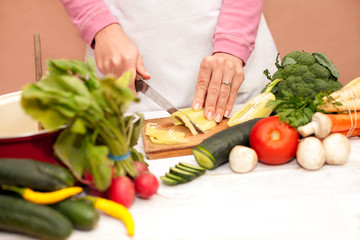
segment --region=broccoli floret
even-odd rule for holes
[[[340,82],[336,81],[329,80],[325,79],[316,79],[317,85],[316,83],[315,90],[317,92],[327,92],[329,88],[332,89],[339,89],[343,86],[342,85]]]
[[[306,98],[314,99],[317,94],[321,92],[332,92],[340,89],[342,85],[338,80],[338,75],[332,74],[337,71],[336,67],[332,65],[331,61],[327,59],[325,55],[321,53],[315,53],[311,54],[306,52],[295,51],[288,54],[282,59],[281,64],[279,64],[277,59],[276,63],[277,70],[271,78],[272,81],[278,78],[282,78],[284,81],[280,82],[272,91],[279,100],[286,95],[284,92],[292,94],[294,96],[300,96]],[[321,55],[321,61],[318,61]]]
[[[310,66],[315,63],[316,63],[316,61],[314,57],[309,53],[303,52],[300,56],[299,60],[298,61],[297,60],[298,64],[303,65]]]
[[[328,79],[329,78],[331,74],[330,71],[329,71],[323,66],[318,63],[316,63],[310,66],[310,71],[314,74],[316,78],[324,79]]]

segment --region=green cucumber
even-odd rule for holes
[[[179,183],[178,181],[173,179],[166,176],[160,176],[160,178],[166,185],[173,186],[179,184]]]
[[[175,167],[170,167],[170,171],[163,176],[159,178],[166,184],[172,186],[179,184],[188,182],[204,174],[206,170],[205,168],[200,167],[190,164],[180,162],[180,163],[176,164]]]
[[[215,159],[210,152],[205,149],[201,146],[198,145],[198,146],[193,149],[192,152],[200,166],[205,168],[206,169],[210,169],[214,168],[215,162],[216,162]]]
[[[183,183],[188,181],[188,180],[182,177],[180,177],[171,173],[166,173],[165,176],[167,177],[175,180],[179,183]]]
[[[0,194],[0,229],[32,236],[42,239],[53,240],[62,240],[67,238],[71,235],[73,228],[72,224],[67,218],[57,211],[49,206],[45,205],[38,205],[15,196]]]
[[[93,204],[89,200],[83,199],[69,198],[50,206],[54,208],[54,209],[58,211],[68,218],[73,224],[74,228],[82,230],[89,230],[93,229],[96,225],[99,219],[99,214],[96,210]]]
[[[31,189],[43,191],[52,191],[67,187],[74,186],[75,180],[73,176],[68,169],[59,165],[38,161],[30,159],[22,159],[0,158],[0,185],[11,185],[31,188]]]
[[[170,173],[174,174],[175,175],[183,178],[187,180],[191,180],[195,178],[196,176],[196,174],[186,171],[179,169],[175,167],[171,167],[170,169]]]
[[[182,166],[184,165],[177,164],[175,167],[185,171],[187,171],[194,174],[198,176],[202,175],[205,171],[194,170],[194,169],[188,167]]]
[[[227,162],[229,157],[230,152],[234,146],[238,145],[249,146],[249,138],[252,127],[262,118],[257,118],[233,126],[223,130],[209,137],[202,141],[199,145],[195,146],[192,150],[193,155],[200,166],[209,169],[214,169]]]
[[[205,172],[206,170],[205,168],[198,166],[196,166],[196,165],[184,162],[179,162],[179,165],[183,165],[182,166],[194,169],[194,170],[203,171]]]

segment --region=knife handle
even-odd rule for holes
[[[135,79],[135,88],[136,92],[141,92],[141,91],[143,88],[143,80],[139,79]]]
[[[144,78],[138,73],[137,72],[136,76],[134,84],[135,84],[135,88],[136,92],[142,92],[144,91],[146,87],[146,83],[144,82]]]

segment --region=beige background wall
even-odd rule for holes
[[[360,0],[264,0],[264,13],[276,43],[281,56],[294,50],[302,50],[310,52],[318,51],[323,52],[331,59],[338,68],[341,74],[340,81],[344,83],[360,75]],[[0,9],[0,95],[20,90],[25,83],[35,81],[33,38],[33,33],[39,33],[41,37],[43,65],[47,59],[67,58],[72,59],[83,59],[85,45],[78,36],[76,30],[69,19],[59,0],[0,0]]]

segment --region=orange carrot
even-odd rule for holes
[[[360,128],[360,111],[356,111],[358,112],[347,113],[337,114],[325,114],[331,119],[332,125],[331,133],[332,132],[348,131],[356,128]]]
[[[333,133],[339,133],[344,135],[345,136],[349,137],[360,136],[360,128],[357,128],[352,131],[346,131],[332,132]]]

